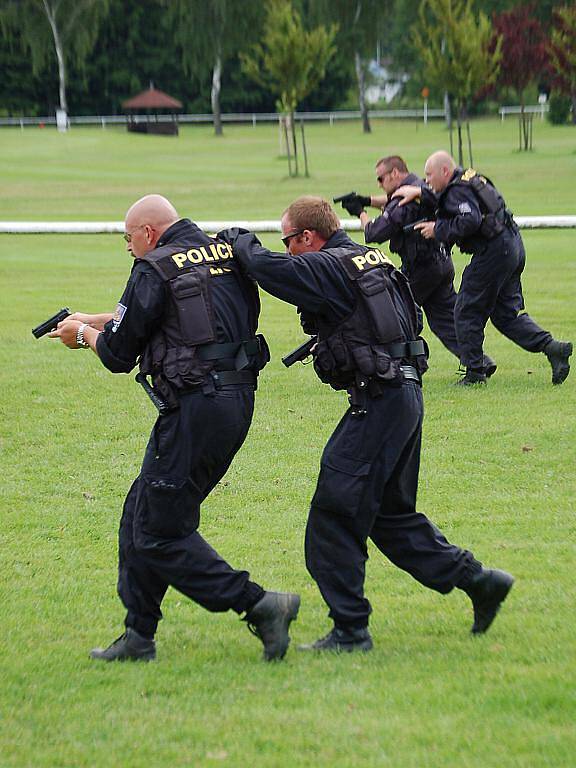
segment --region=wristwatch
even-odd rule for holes
[[[89,344],[85,341],[84,336],[84,331],[88,324],[84,323],[78,327],[76,337],[76,341],[79,347],[84,348],[88,348]]]

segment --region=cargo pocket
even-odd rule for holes
[[[343,516],[353,518],[357,514],[367,482],[371,466],[371,462],[361,461],[356,459],[338,455],[331,455],[322,459],[321,468],[316,490],[312,502],[312,506]]]
[[[157,476],[143,476],[141,480],[140,495],[138,501],[138,517],[143,532],[156,538],[183,538],[198,528],[201,495],[198,489],[191,481]]]

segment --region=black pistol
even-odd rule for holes
[[[141,385],[160,415],[164,415],[171,410],[169,404],[158,395],[148,381],[143,373],[139,372],[135,377],[135,381]]]
[[[312,336],[306,341],[291,352],[282,358],[282,362],[287,368],[299,361],[303,361],[312,354],[312,349],[318,341],[317,336]]]
[[[351,192],[340,196],[336,197],[333,198],[333,202],[336,203],[345,203],[351,201],[351,200],[356,198],[357,196],[356,192]]]
[[[61,309],[61,310],[44,322],[32,329],[32,334],[37,339],[56,329],[58,323],[62,321],[71,314],[70,309],[66,307]]]
[[[403,226],[403,231],[406,232],[414,231],[416,225],[419,224],[423,223],[430,220],[430,219],[423,218],[415,221],[407,225]]]

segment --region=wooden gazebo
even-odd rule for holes
[[[127,114],[127,127],[128,131],[153,134],[178,135],[178,126],[176,110],[182,110],[182,103],[178,100],[162,91],[154,88],[151,83],[150,88],[123,102],[122,106]]]

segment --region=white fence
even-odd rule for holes
[[[124,222],[20,222],[0,221],[0,234],[120,234],[124,232]],[[260,233],[275,232],[281,232],[280,220],[227,221],[223,221],[196,221],[197,225],[203,230],[212,233],[228,228],[237,227]],[[520,216],[514,218],[520,229],[576,229],[576,216],[564,215],[566,216]],[[362,231],[359,219],[341,219],[341,226],[348,231]]]
[[[542,121],[545,115],[549,110],[549,103],[543,103],[536,105],[528,105],[524,107],[524,112],[528,114],[539,114]],[[504,120],[506,115],[520,115],[523,109],[519,106],[503,106],[499,108],[499,112],[502,123]]]
[[[423,109],[370,110],[369,118],[412,119],[426,121],[431,118],[444,118],[445,114],[443,109]],[[362,117],[360,111],[328,111],[326,112],[295,112],[295,120],[328,122],[332,125],[339,120],[358,120]],[[103,129],[110,125],[125,125],[129,118],[125,115],[92,115],[90,116],[68,116],[68,125],[100,125]],[[223,123],[248,123],[254,126],[258,123],[278,122],[281,116],[277,113],[229,113],[220,115]],[[8,117],[0,118],[0,126],[22,128],[43,125],[56,126],[56,115],[35,117]],[[213,123],[213,114],[183,114],[175,116],[179,124],[192,123]],[[132,122],[173,122],[173,115],[135,115],[130,118]]]

